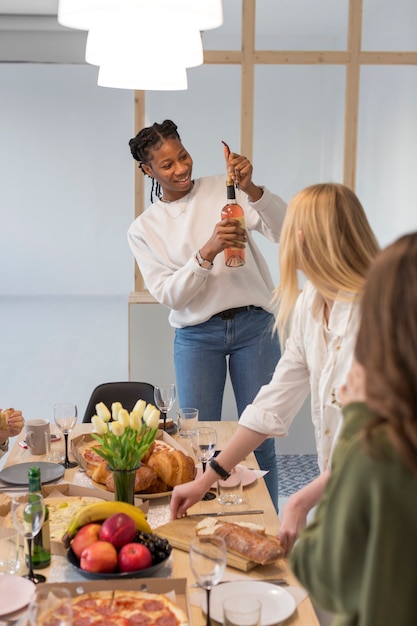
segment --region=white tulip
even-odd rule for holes
[[[138,400],[132,410],[132,412],[138,413],[140,418],[142,418],[144,412],[146,407],[146,402],[143,400]]]
[[[160,415],[160,411],[155,407],[152,405],[148,405],[148,407],[151,407],[150,411],[145,411],[144,417],[143,418],[147,426],[151,429],[153,429],[158,428],[159,424]]]
[[[123,435],[125,428],[121,421],[117,420],[118,421],[111,422],[110,426],[113,434],[119,437]]]
[[[113,421],[115,421],[118,419],[118,415],[120,410],[123,409],[122,404],[119,402],[113,402],[111,406],[111,412]]]
[[[139,431],[142,425],[142,415],[138,412],[133,410],[130,414],[130,426],[133,430],[138,431]]]
[[[101,418],[97,415],[94,415],[91,420],[93,428],[93,432],[95,432],[99,435],[103,435],[107,430],[107,423]]]
[[[129,412],[125,409],[122,408],[118,413],[118,419],[117,421],[122,424],[124,428],[128,427],[130,424],[130,416]]]
[[[106,405],[102,402],[101,402],[96,405],[96,412],[99,417],[105,422],[107,422],[110,420],[111,416],[110,412]]]

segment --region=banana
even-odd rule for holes
[[[137,530],[145,532],[153,532],[147,521],[145,513],[140,509],[133,505],[118,501],[106,501],[104,502],[99,502],[88,505],[80,509],[71,519],[67,530],[62,539],[64,545],[68,548],[72,539],[81,527],[89,523],[103,521],[115,513],[124,513],[130,516],[135,522]]]

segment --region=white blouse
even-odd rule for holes
[[[286,344],[284,353],[277,365],[271,382],[260,389],[252,404],[248,405],[242,414],[238,423],[253,430],[276,437],[284,437],[307,396],[311,392],[311,415],[314,427],[319,467],[322,472],[329,465],[334,442],[342,416],[340,405],[337,399],[337,391],[345,382],[352,363],[359,321],[359,303],[355,301],[344,302],[336,300],[332,307],[328,324],[324,321],[324,300],[310,282],[307,282],[297,300],[291,332]]]

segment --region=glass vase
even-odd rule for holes
[[[114,500],[128,503],[134,505],[134,497],[135,477],[138,467],[131,469],[116,469],[110,468],[113,474],[115,495]]]

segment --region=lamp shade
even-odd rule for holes
[[[157,65],[164,65],[168,60],[170,64],[186,67],[193,67],[203,64],[203,49],[200,31],[196,29],[175,29],[164,27],[158,27],[158,37],[155,39],[155,33],[143,25],[138,26],[129,22],[116,20],[112,28],[105,26],[96,26],[91,28],[88,34],[87,39],[85,58],[86,62],[95,65],[107,64],[113,61],[120,64],[119,57],[125,58],[130,55],[133,59],[140,62],[147,58]]]
[[[146,20],[148,27],[157,29],[161,20],[173,28],[180,27],[194,27],[201,31],[207,30],[221,26],[223,22],[222,0],[59,0],[58,11],[58,21],[61,25],[82,30],[88,30],[94,26],[104,23],[110,24],[116,15],[127,11],[137,13],[139,19]]]
[[[146,65],[144,61],[138,62],[132,62],[131,56],[124,58],[124,63],[119,56],[118,62],[110,62],[101,64],[99,70],[97,83],[99,86],[137,90],[183,90],[187,89],[187,76],[185,67],[178,67],[165,63],[165,65],[156,65],[151,62]]]

